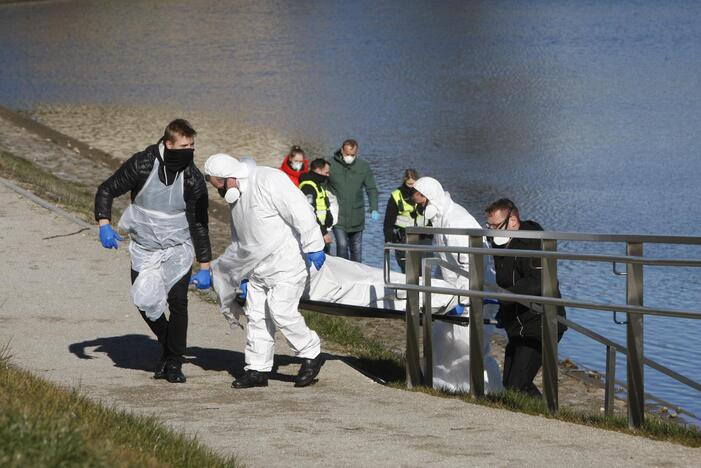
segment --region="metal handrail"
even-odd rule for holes
[[[701,319],[701,312],[693,312],[668,309],[651,308],[642,306],[633,306],[625,304],[617,304],[595,303],[542,296],[524,295],[491,291],[484,291],[414,285],[398,283],[387,283],[386,286],[390,288],[421,292],[428,292],[437,294],[454,295],[483,298],[492,298],[512,302],[522,302],[529,305],[536,304],[570,307],[599,311],[614,311],[645,315],[650,315],[676,318]]]
[[[624,346],[609,339],[577,323],[562,317],[558,317],[558,321],[573,330],[605,345],[613,348],[627,355],[627,350]],[[685,376],[676,372],[649,358],[644,358],[644,363],[650,367],[660,372],[677,381],[686,385],[695,390],[701,392],[701,383],[696,382]]]
[[[552,413],[558,410],[557,369],[557,321],[572,324],[570,328],[607,345],[605,406],[608,413],[613,410],[614,383],[616,351],[624,350],[627,356],[629,425],[640,428],[644,421],[644,390],[643,367],[646,365],[700,392],[700,384],[643,356],[643,316],[648,315],[701,320],[701,312],[643,307],[643,266],[701,267],[701,260],[649,258],[643,256],[643,242],[656,243],[701,245],[701,237],[596,234],[535,231],[512,231],[480,229],[445,229],[409,227],[407,231],[407,244],[388,243],[385,247],[385,278],[387,287],[407,291],[407,385],[430,384],[431,348],[430,324],[424,323],[424,369],[422,373],[418,345],[419,293],[425,293],[424,304],[430,305],[430,293],[454,295],[476,298],[494,298],[511,302],[519,302],[533,308],[537,303],[543,307],[542,333],[544,398]],[[484,236],[498,236],[506,237],[540,239],[542,250],[508,250],[508,256],[538,258],[542,260],[541,272],[542,296],[514,294],[504,290],[484,291],[491,286],[484,282],[484,256],[505,256],[504,249],[484,248]],[[557,260],[611,262],[616,272],[626,277],[627,304],[607,304],[559,298],[557,275]],[[558,316],[558,305],[593,310],[624,312],[628,315],[626,348],[590,330]],[[430,280],[432,260],[419,262],[421,252],[464,254],[470,255],[470,273],[456,266],[441,265],[469,278],[469,289],[433,287]],[[470,392],[477,397],[484,394],[482,339],[481,327],[470,327]],[[626,242],[626,255],[585,254],[557,251],[557,240],[605,242]],[[426,246],[418,245],[419,234],[469,235],[469,247]],[[390,282],[388,257],[390,250],[406,250],[406,284]],[[482,301],[471,301],[470,315],[478,323],[482,321]],[[625,273],[616,271],[616,263],[626,264]],[[423,270],[426,285],[419,285],[419,273]]]
[[[701,267],[701,260],[684,260],[661,258],[640,257],[621,255],[589,254],[583,254],[572,252],[565,252],[561,251],[553,252],[529,250],[509,249],[507,256],[512,257],[553,258],[560,260],[576,260],[598,262],[632,264],[638,264],[652,266],[697,267]],[[505,249],[500,249],[461,247],[451,247],[401,244],[395,243],[386,243],[384,249],[424,252],[430,252],[468,254],[494,255],[498,252],[505,256]]]
[[[697,245],[701,245],[701,237],[693,236],[671,236],[627,234],[585,233],[578,233],[551,231],[507,230],[449,228],[420,227],[406,227],[407,235],[411,234],[422,235],[433,235],[437,234],[494,237],[502,237],[547,240],[604,242],[619,243],[623,242]]]

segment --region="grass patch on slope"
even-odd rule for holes
[[[131,466],[161,467],[166,466],[189,467],[231,467],[240,466],[233,457],[225,458],[218,455],[195,440],[170,430],[159,424],[155,418],[134,416],[122,411],[112,410],[91,401],[74,390],[67,390],[32,375],[11,365],[6,351],[0,353],[0,466],[15,467],[26,466],[45,467],[64,466],[68,467]]]
[[[404,357],[388,349],[381,343],[365,336],[361,328],[342,317],[333,316],[311,311],[301,311],[308,326],[324,338],[336,344],[353,357],[350,363],[363,371],[381,379],[386,382],[403,382],[405,378],[405,364]]]
[[[556,414],[549,413],[544,401],[526,394],[514,391],[507,391],[497,394],[486,395],[481,398],[475,398],[467,394],[454,394],[426,387],[416,387],[411,390],[436,396],[459,399],[466,402],[495,408],[508,410],[592,427],[645,437],[656,440],[671,442],[691,447],[701,447],[701,430],[695,427],[665,420],[653,415],[646,414],[644,426],[639,429],[629,428],[627,416],[615,414],[610,416],[561,407]],[[397,382],[390,385],[394,387],[406,389],[405,385]]]
[[[67,210],[75,212],[93,223],[93,211],[95,188],[61,179],[44,170],[27,160],[9,153],[0,151],[0,176],[19,182],[26,189],[46,200],[61,206]]]

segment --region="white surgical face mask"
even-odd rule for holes
[[[425,219],[430,220],[436,217],[438,213],[438,211],[435,205],[434,205],[429,202],[426,206],[424,210],[424,215]]]
[[[291,162],[290,167],[295,171],[300,171],[303,167],[303,162]]]
[[[344,162],[349,165],[352,164],[355,159],[355,157],[353,156],[343,156]]]

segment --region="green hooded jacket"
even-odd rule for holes
[[[378,211],[378,192],[373,173],[367,161],[357,158],[350,165],[345,162],[339,149],[330,162],[330,169],[329,184],[332,191],[337,196],[339,207],[339,214],[336,226],[346,232],[355,232],[364,230],[365,218],[365,209],[363,193],[363,186],[368,196],[370,211]]]

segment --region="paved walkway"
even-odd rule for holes
[[[699,464],[699,450],[591,428],[467,404],[454,400],[386,388],[367,379],[331,354],[320,375],[320,381],[310,388],[296,389],[291,382],[299,364],[282,341],[277,344],[277,375],[266,389],[231,390],[232,375],[243,370],[244,333],[229,329],[215,307],[191,294],[188,362],[183,368],[189,380],[184,386],[151,379],[151,371],[159,347],[129,301],[129,261],[124,249],[108,251],[100,247],[95,231],[79,231],[83,228],[39,206],[0,184],[0,250],[3,260],[0,296],[0,345],[9,342],[15,363],[55,382],[77,388],[96,400],[141,414],[155,415],[169,426],[196,436],[204,443],[224,453],[236,453],[249,466],[396,466],[400,465],[481,466],[603,465],[608,466],[686,466]]]

